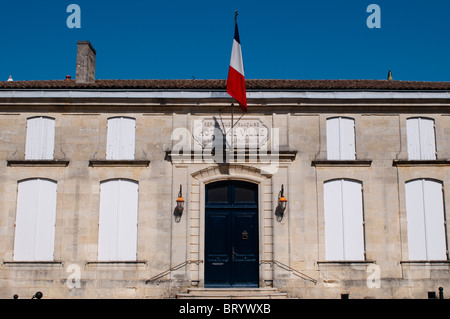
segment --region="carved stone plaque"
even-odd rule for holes
[[[247,148],[259,149],[266,145],[270,136],[270,130],[268,125],[256,118],[238,119],[234,118],[234,126],[232,130],[231,125],[231,118],[215,117],[198,120],[195,120],[192,129],[192,134],[195,141],[204,148],[213,144],[220,145],[221,141],[223,146],[230,147],[232,134],[234,133],[234,148]]]

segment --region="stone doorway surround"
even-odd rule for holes
[[[273,198],[273,190],[272,175],[264,173],[261,169],[251,166],[239,164],[230,164],[221,166],[215,165],[193,172],[190,177],[190,207],[188,215],[188,242],[189,242],[187,254],[190,260],[204,260],[205,236],[205,185],[214,182],[226,180],[235,180],[251,182],[258,185],[258,201],[259,249],[260,260],[272,260],[274,251],[273,232],[274,215]],[[188,275],[193,285],[203,286],[204,278],[204,263],[193,263],[188,270]],[[261,264],[259,272],[259,287],[271,286],[273,281],[273,270],[268,264]]]

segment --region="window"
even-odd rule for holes
[[[324,206],[325,228],[325,239],[326,259],[330,260],[357,261],[364,260],[364,241],[363,218],[362,186],[361,182],[342,179],[329,181],[324,183]]]
[[[207,202],[210,203],[225,203],[229,202],[229,193],[228,195],[229,185],[226,183],[216,183],[208,186],[207,191]]]
[[[407,226],[409,260],[447,260],[446,250],[447,250],[446,240],[445,219],[442,183],[437,181],[422,179],[410,181],[405,184],[406,198]]]
[[[355,147],[355,132],[354,119],[341,117],[327,119],[327,160],[355,160],[356,156]]]
[[[99,261],[132,261],[136,260],[137,248],[137,226],[138,204],[138,183],[134,181],[119,179],[106,181],[101,183],[100,194],[99,238],[98,251],[98,257]]]
[[[135,156],[135,119],[131,118],[123,117],[108,118],[107,140],[106,159],[109,160],[134,160]]]
[[[56,182],[44,179],[31,179],[19,182],[18,187],[16,222],[14,248],[14,261],[53,261],[55,228],[57,187]]]
[[[54,153],[55,122],[54,118],[42,117],[35,117],[27,119],[27,132],[26,139],[25,160],[52,160]]]
[[[409,160],[432,160],[436,159],[435,133],[434,120],[426,118],[422,118],[411,118],[407,119],[407,133],[408,155]]]

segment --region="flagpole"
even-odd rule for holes
[[[231,150],[233,158],[233,163],[234,161],[234,103],[231,104],[232,108],[231,125],[231,141],[230,146],[231,144]],[[236,29],[237,22],[237,18],[238,14],[237,10],[235,10],[235,27]]]
[[[233,158],[234,161],[234,103],[232,103],[232,107],[231,126],[231,150]]]

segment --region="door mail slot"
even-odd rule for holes
[[[224,262],[213,262],[212,265],[215,266],[220,266],[224,265]]]

